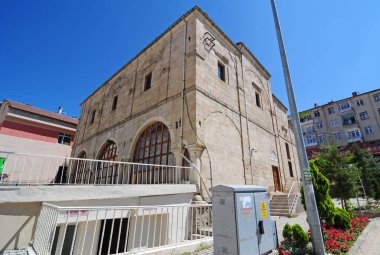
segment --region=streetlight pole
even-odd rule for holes
[[[301,171],[301,175],[303,186],[306,208],[307,217],[310,228],[314,254],[319,255],[325,255],[324,245],[318,211],[317,208],[313,186],[306,152],[302,135],[302,131],[297,108],[292,84],[284,45],[276,9],[275,0],[271,0],[271,3],[274,19],[282,63],[283,71],[285,79],[288,98],[291,112],[293,127],[294,127],[297,150]]]

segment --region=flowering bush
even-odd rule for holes
[[[354,217],[351,221],[352,226],[349,230],[344,230],[332,227],[326,224],[322,224],[322,228],[325,248],[327,252],[334,254],[345,254],[349,249],[357,238],[367,225],[369,221],[368,217]],[[291,255],[296,254],[295,251],[296,251],[293,247],[289,247],[288,243],[284,242],[282,247],[281,245],[278,250],[280,255]],[[307,232],[310,238],[310,231]]]

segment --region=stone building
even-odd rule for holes
[[[71,157],[59,157],[40,155],[27,156],[14,153],[0,153],[0,157],[8,157],[3,169],[9,178],[0,182],[0,226],[6,226],[0,234],[0,251],[25,247],[30,241],[37,254],[93,254],[137,253],[168,254],[164,249],[184,247],[195,250],[198,245],[212,241],[211,205],[202,200],[201,194],[205,200],[209,199],[208,189],[219,184],[252,184],[268,186],[270,191],[288,192],[300,178],[297,155],[295,151],[293,134],[287,120],[287,108],[272,94],[269,81],[270,75],[243,43],[234,44],[212,20],[199,7],[194,7],[111,77],[82,103],[81,117],[78,125]],[[289,198],[284,194],[286,207]],[[285,208],[285,214],[289,214],[289,208]]]
[[[357,92],[353,92],[351,97],[329,102],[329,103],[322,105],[315,104],[313,108],[300,112],[300,118],[304,136],[305,146],[307,150],[309,158],[312,158],[312,153],[319,151],[322,146],[331,145],[338,146],[342,151],[349,150],[352,144],[356,143],[365,148],[374,155],[380,155],[380,89],[375,90],[360,94]]]
[[[299,180],[299,169],[292,131],[287,121],[287,109],[272,93],[269,80],[271,75],[243,43],[234,43],[199,7],[194,7],[177,21],[119,70],[81,103],[81,115],[72,156],[158,164],[181,165],[189,164],[183,156],[189,159],[200,169],[205,185],[201,193],[206,196],[205,188],[221,184],[252,184],[268,186],[271,191],[288,191],[294,181]]]

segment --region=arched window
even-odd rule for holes
[[[117,165],[111,162],[99,162],[96,171],[95,176],[92,178],[95,178],[95,183],[100,184],[117,184],[118,171],[117,166]],[[113,141],[107,141],[105,145],[103,145],[103,147],[100,153],[99,152],[98,160],[111,161],[115,161],[116,158],[117,146]]]
[[[89,171],[88,162],[83,160],[79,160],[81,159],[83,159],[87,158],[87,155],[85,151],[83,151],[76,157],[79,158],[75,166],[76,167],[75,181],[76,184],[88,184],[89,182]]]
[[[168,165],[169,161],[171,144],[169,131],[166,125],[161,122],[155,122],[147,127],[141,134],[137,142],[135,147],[133,160],[134,162],[143,163],[155,164]]]
[[[169,176],[174,177],[173,169],[165,166],[170,165],[174,165],[174,155],[170,152],[171,146],[170,134],[166,125],[161,122],[156,122],[146,127],[139,137],[135,146],[133,157],[133,161],[144,164],[165,165],[163,166],[158,166],[146,165],[138,166],[138,169],[132,169],[130,176],[130,183],[138,184],[143,183],[170,183]]]

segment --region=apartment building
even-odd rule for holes
[[[156,252],[175,246],[199,244],[212,239],[212,226],[209,188],[221,184],[252,184],[266,186],[270,192],[283,194],[288,192],[301,177],[292,129],[287,120],[287,108],[271,93],[270,74],[242,42],[235,44],[199,7],[194,7],[171,26],[105,82],[81,103],[81,113],[71,157],[37,157],[32,164],[24,164],[29,161],[14,154],[6,163],[5,168],[10,177],[6,185],[18,185],[11,190],[3,191],[0,203],[18,212],[15,216],[3,209],[3,219],[20,222],[17,228],[9,225],[0,235],[0,249],[23,246],[28,239],[33,239],[32,247],[39,254],[108,254],[123,253],[128,254]],[[42,172],[33,170],[35,165],[44,167]],[[15,169],[22,169],[21,174],[13,175]],[[55,177],[44,174],[55,170]]]
[[[380,89],[363,93],[353,92],[351,97],[342,99],[338,101],[333,101],[320,106],[315,103],[314,108],[299,113],[306,148],[308,153],[308,157],[312,158],[312,153],[318,151],[323,145],[334,145],[339,147],[342,151],[350,149],[351,144],[357,143],[362,147],[368,149],[373,155],[380,155]]]

